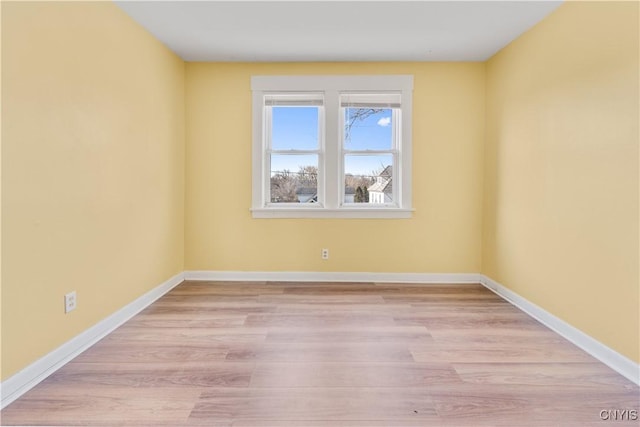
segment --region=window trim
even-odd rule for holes
[[[253,136],[252,159],[252,205],[251,210],[253,218],[410,218],[413,212],[412,205],[411,165],[412,161],[412,101],[413,75],[332,76],[253,76],[250,81],[253,94]],[[356,206],[352,204],[344,204],[340,196],[344,191],[344,183],[338,181],[345,174],[342,170],[344,158],[340,125],[340,94],[354,92],[374,92],[401,92],[401,128],[397,132],[402,132],[398,160],[402,164],[401,171],[394,165],[393,178],[400,190],[397,194],[398,200],[392,205],[378,205]],[[320,173],[324,174],[322,186],[318,184],[319,189],[323,194],[324,204],[293,204],[275,205],[266,200],[265,187],[266,149],[263,134],[265,125],[264,98],[269,92],[276,93],[298,92],[303,93],[324,92],[324,127],[323,144],[319,148],[324,167]]]

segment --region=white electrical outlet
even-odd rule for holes
[[[324,248],[322,251],[321,255],[323,260],[325,260],[329,259],[329,249]]]
[[[68,313],[76,308],[77,304],[77,301],[76,290],[65,295],[65,313]]]

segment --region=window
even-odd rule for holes
[[[281,204],[318,203],[318,176],[321,169],[319,164],[321,155],[323,120],[323,98],[321,94],[275,94],[264,96],[264,160],[268,167],[265,181],[269,187],[267,191],[267,204]],[[322,182],[322,174],[319,181]]]
[[[411,114],[412,76],[254,76],[252,80],[253,102],[253,182],[252,215],[259,218],[272,217],[299,218],[312,217],[387,218],[407,218],[411,216]]]
[[[399,199],[393,192],[393,170],[398,170],[399,143],[401,138],[398,132],[401,112],[401,95],[396,93],[386,94],[371,94],[352,93],[340,95],[340,100],[342,161],[344,178],[344,191],[343,204],[356,203],[364,203],[377,205],[398,206],[393,202]]]

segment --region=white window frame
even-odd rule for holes
[[[390,102],[386,106],[379,105],[381,100],[389,97],[379,91],[373,94],[365,93],[341,93],[340,96],[348,97],[351,95],[364,95],[365,98],[371,96],[378,98],[378,102],[374,102],[370,104],[364,103],[362,106],[366,108],[392,108],[392,144],[389,149],[377,150],[372,150],[368,149],[360,150],[348,149],[344,138],[345,120],[344,110],[349,107],[342,107],[342,98],[340,102],[340,120],[339,124],[341,132],[340,137],[340,145],[341,149],[340,162],[341,178],[345,179],[345,170],[344,161],[347,155],[373,155],[388,154],[392,156],[392,182],[400,182],[396,172],[401,169],[402,161],[399,157],[401,152],[400,148],[402,137],[400,130],[402,129],[401,122],[402,109],[395,106],[391,107],[391,101],[381,101],[384,103]],[[392,188],[392,203],[385,202],[383,194],[381,201],[375,201],[376,207],[400,207],[398,185]],[[345,187],[341,185],[340,201],[342,206],[359,209],[371,209],[372,205],[364,204],[344,203],[345,195],[344,191]],[[391,94],[391,98],[395,98],[401,94],[397,91]]]
[[[252,202],[251,210],[253,218],[410,218],[413,212],[412,205],[411,165],[412,161],[411,137],[412,129],[412,103],[413,75],[354,76],[252,76],[251,83],[253,98]],[[357,92],[368,93],[401,93],[401,113],[397,131],[398,137],[397,155],[393,170],[394,204],[344,204],[344,173],[343,122],[341,118],[340,95]],[[265,112],[265,95],[288,93],[322,93],[324,98],[323,113],[324,129],[320,131],[318,191],[319,203],[292,203],[278,204],[270,203],[269,181],[270,177],[268,140],[265,135],[269,125]]]
[[[312,150],[279,150],[273,149],[272,132],[272,108],[268,108],[265,101],[263,113],[264,120],[262,137],[264,176],[263,184],[264,204],[265,208],[270,209],[286,207],[300,209],[315,209],[319,206],[321,206],[324,199],[324,149],[324,100],[321,93],[296,93],[295,95],[278,93],[276,94],[265,94],[265,96],[275,100],[272,106],[281,105],[285,105],[292,106],[293,103],[287,102],[285,98],[299,98],[297,104],[301,106],[315,106],[319,107],[318,116],[318,145],[316,149]],[[270,199],[271,185],[270,179],[272,155],[302,155],[309,154],[318,156],[317,196],[320,203],[309,204],[305,203],[272,203]]]

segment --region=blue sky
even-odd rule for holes
[[[276,150],[296,149],[301,150],[312,150],[317,148],[318,107],[272,107],[272,147]],[[386,109],[370,116],[363,120],[356,121],[351,129],[349,137],[345,143],[347,149],[358,150],[382,150],[391,148],[391,109]],[[354,174],[370,174],[375,170],[379,170],[391,163],[391,155],[377,155],[373,156],[348,156],[345,162],[346,172]],[[287,169],[293,172],[298,171],[299,166],[311,164],[317,165],[317,156],[303,155],[273,155],[271,171]],[[347,115],[351,113],[348,108]]]
[[[291,149],[304,150],[312,150],[317,149],[318,143],[318,107],[272,107],[272,148],[276,150],[287,150]]]

